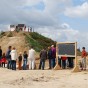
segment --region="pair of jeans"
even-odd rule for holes
[[[16,61],[14,60],[12,60],[12,70],[16,70]]]
[[[8,59],[7,68],[10,69],[12,68],[12,60],[10,59]]]
[[[82,70],[83,68],[86,69],[86,58],[82,58],[81,62],[82,64]]]
[[[62,68],[65,69],[66,69],[66,60],[62,60]]]
[[[26,70],[27,68],[27,60],[25,58],[23,61],[23,70]]]
[[[44,70],[45,64],[45,60],[43,59],[40,60],[39,68],[40,70],[42,66],[42,70]]]
[[[75,67],[73,66],[74,64],[73,59],[74,58],[68,57],[68,63],[70,68],[71,68]]]
[[[2,68],[4,66],[5,68],[5,62],[2,62]]]
[[[1,58],[0,56],[0,68],[2,66],[1,63],[2,56]]]
[[[55,64],[55,59],[54,57],[51,61],[51,67],[54,68],[56,63]]]
[[[49,69],[51,69],[51,59],[49,59]]]

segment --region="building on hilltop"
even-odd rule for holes
[[[10,30],[13,31],[23,31],[34,32],[33,28],[28,26],[28,27],[24,24],[19,24],[15,25],[10,25]]]
[[[17,30],[18,28],[18,31],[26,31],[26,25],[24,24],[18,24],[16,27]]]

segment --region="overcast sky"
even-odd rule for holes
[[[59,42],[64,42],[68,41],[73,42],[77,41],[78,43],[78,47],[86,46],[88,49],[88,0],[0,0],[0,30],[8,30],[9,25],[12,24],[16,24],[23,23],[27,25],[27,26],[31,26],[35,29],[34,30],[40,33],[45,36],[49,37]]]

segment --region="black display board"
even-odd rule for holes
[[[64,43],[60,44],[62,43],[58,44],[58,55],[70,55],[75,56],[75,43],[66,43],[68,44]]]

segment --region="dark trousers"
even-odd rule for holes
[[[2,66],[1,61],[2,57],[0,55],[0,68]]]
[[[2,62],[2,68],[4,66],[5,68],[5,62]]]
[[[66,60],[62,60],[62,68],[65,69],[66,69]]]
[[[10,69],[12,68],[12,60],[10,59],[8,59],[7,68]]]
[[[61,68],[61,60],[62,59],[58,58],[58,63]]]
[[[41,59],[40,61],[39,68],[40,70],[42,66],[42,70],[44,70],[45,64],[45,60]]]
[[[74,66],[73,58],[68,58],[68,63],[70,68],[73,68]]]
[[[16,61],[14,60],[12,60],[12,70],[16,70]]]
[[[24,60],[23,63],[23,70],[26,70],[27,68],[27,60]]]
[[[56,63],[55,62],[55,58],[53,59],[51,59],[51,67],[54,68]]]
[[[51,69],[51,59],[49,59],[49,69]]]

